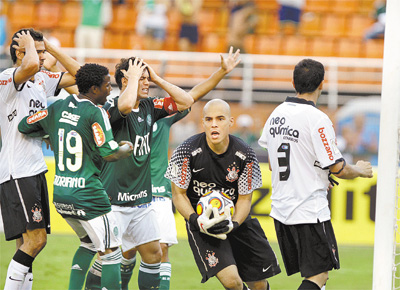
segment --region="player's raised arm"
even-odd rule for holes
[[[190,94],[179,87],[170,83],[163,79],[155,73],[155,72],[148,64],[147,67],[149,71],[150,76],[150,80],[168,93],[175,102],[179,111],[182,111],[190,107],[195,102]]]
[[[64,67],[67,71],[67,73],[63,74],[62,78],[58,86],[58,88],[63,88],[71,86],[75,84],[76,83],[75,78],[76,72],[80,69],[81,65],[74,59],[63,52],[62,53],[61,49],[51,43],[44,37],[44,42],[46,50],[60,62]]]
[[[35,75],[39,71],[41,58],[38,53],[36,49],[35,42],[31,36],[29,31],[21,31],[13,38],[12,49],[15,49],[15,54],[16,60],[13,59],[14,64],[21,64],[16,70],[14,77],[14,81],[16,86],[18,86],[23,83],[27,81]],[[45,48],[42,44],[43,47],[38,47],[40,54],[44,54]],[[41,60],[44,61],[44,58]]]
[[[146,67],[142,59],[136,58],[134,60],[130,59],[129,62],[129,66],[127,70],[121,70],[124,76],[122,81],[126,82],[126,87],[121,94],[118,103],[118,109],[122,114],[127,115],[131,112],[135,105],[137,100],[138,92],[139,81],[143,76],[143,71]]]
[[[220,53],[221,63],[221,67],[215,72],[206,80],[197,85],[190,90],[189,93],[192,97],[195,103],[196,102],[217,86],[218,83],[229,73],[239,64],[241,60],[239,59],[240,53],[239,49],[233,54],[233,48],[231,45],[229,52],[228,58],[224,59],[223,55]]]
[[[108,156],[103,157],[104,160],[108,162],[114,162],[118,160],[126,158],[132,154],[133,150],[133,145],[131,142],[127,141],[121,141],[119,144],[119,150],[114,153]]]

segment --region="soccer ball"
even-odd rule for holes
[[[202,215],[206,210],[209,207],[214,207],[218,208],[219,215],[223,215],[227,206],[229,209],[230,215],[232,216],[234,212],[234,205],[230,197],[224,193],[216,190],[211,190],[201,197],[198,202],[197,205],[196,211],[198,215]],[[213,218],[213,212],[210,217],[210,219]]]

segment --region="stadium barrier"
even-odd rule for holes
[[[332,214],[332,221],[337,239],[339,244],[374,245],[374,225],[377,177],[376,170],[372,179],[339,180],[340,185],[333,188],[328,196],[330,201]],[[251,214],[259,219],[270,241],[276,241],[273,219],[269,217],[271,206],[271,177],[269,168],[267,163],[261,163],[263,186],[258,190],[254,191],[253,197]],[[52,233],[59,233],[73,234],[72,230],[63,219],[56,211],[54,206],[50,205]],[[46,157],[46,162],[48,166],[49,170],[46,176],[48,182],[50,201],[52,203],[53,189],[53,182],[55,171],[55,165],[54,158]],[[175,213],[175,218],[177,226],[178,238],[182,239],[186,239],[186,232],[183,218],[179,213]]]

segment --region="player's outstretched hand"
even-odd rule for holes
[[[360,171],[360,177],[371,178],[373,177],[373,173],[371,163],[369,162],[360,160],[360,161],[357,162],[356,165]]]
[[[227,74],[231,71],[240,63],[241,59],[239,59],[240,53],[240,49],[237,49],[235,53],[233,55],[233,47],[231,46],[229,50],[228,58],[225,60],[222,54],[220,54],[221,60],[221,67],[225,72],[225,74]]]

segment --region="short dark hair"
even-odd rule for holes
[[[115,69],[115,80],[120,90],[122,87],[122,79],[124,76],[122,70],[126,70],[127,71],[129,67],[129,61],[132,60],[132,62],[135,61],[136,57],[131,57],[127,59],[123,58],[122,58],[118,64],[116,64]],[[147,67],[146,69],[148,70]]]
[[[105,76],[109,75],[109,69],[101,65],[92,63],[89,63],[82,66],[77,72],[75,76],[76,80],[76,84],[78,87],[79,92],[84,94],[89,92],[89,89],[93,86],[100,87],[104,81]]]
[[[319,86],[324,79],[325,72],[324,67],[320,62],[310,59],[304,59],[298,63],[295,67],[293,74],[293,80],[295,89],[297,93],[301,94],[314,92]]]
[[[43,33],[39,31],[37,31],[32,28],[23,28],[14,33],[14,34],[12,37],[12,41],[10,45],[10,53],[12,60],[15,65],[16,61],[17,63],[16,50],[13,46],[14,45],[18,45],[18,44],[14,39],[17,35],[17,34],[23,32],[21,31],[27,32],[28,30],[30,34],[34,41],[43,41]]]

